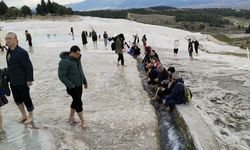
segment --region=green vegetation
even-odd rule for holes
[[[32,15],[31,10],[29,7],[24,5],[21,9],[19,9],[15,7],[8,7],[3,0],[2,2],[1,0],[0,5],[0,18],[1,20],[6,19],[15,19],[19,17],[25,17],[30,16]]]
[[[55,2],[51,2],[50,0],[47,1],[47,3],[43,0],[41,0],[41,3],[37,5],[36,10],[38,15],[42,15],[44,16],[49,14],[56,15],[73,15],[73,10],[71,8],[67,8]]]
[[[127,18],[128,13],[143,14],[143,15],[152,14],[175,16],[176,18],[176,22],[200,22],[207,23],[212,27],[223,27],[230,24],[230,21],[224,17],[234,16],[235,17],[241,17],[246,19],[250,19],[250,10],[240,10],[219,8],[199,9],[177,9],[172,7],[164,6],[157,6],[159,7],[139,8],[134,9],[114,10],[100,10],[90,11],[76,12],[76,14],[86,16],[90,16],[108,18]]]
[[[52,15],[61,15],[59,16],[66,15],[73,15],[74,12],[73,11],[71,8],[67,8],[62,5],[59,4],[54,2],[51,2],[51,0],[48,0],[47,3],[43,0],[41,0],[41,4],[38,4],[36,10],[37,15],[42,15],[44,16],[49,14]],[[12,19],[16,19],[20,17],[24,17],[25,18],[28,16],[32,17],[32,12],[30,8],[29,7],[25,5],[23,6],[19,9],[15,7],[8,7],[4,1],[2,1],[4,0],[0,1],[0,20]]]
[[[233,42],[233,40],[227,36],[223,34],[219,33],[220,34],[212,34],[212,36],[216,38],[218,40],[224,42],[229,43]]]

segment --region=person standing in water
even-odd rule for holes
[[[82,92],[83,88],[82,84],[86,90],[88,86],[87,81],[84,74],[81,63],[81,57],[80,48],[76,45],[71,47],[70,52],[62,52],[60,55],[61,60],[59,63],[58,72],[58,76],[62,83],[66,86],[66,90],[68,94],[72,97],[73,100],[71,106],[69,118],[69,122],[74,123],[76,123],[75,114],[76,111],[79,117],[81,121],[81,127],[83,128],[87,128],[88,126],[87,122],[84,118],[83,113]]]
[[[179,44],[180,46],[179,41],[180,40],[175,40],[174,45],[174,56],[177,56],[179,48]]]
[[[193,59],[193,43],[190,38],[189,40],[188,38],[188,49],[189,55],[191,62]]]
[[[146,35],[143,35],[142,40],[143,46],[146,47],[147,45],[147,40]]]
[[[105,48],[107,50],[108,39],[108,35],[106,31],[105,30],[103,36]]]
[[[88,43],[87,40],[86,32],[84,31],[83,30],[81,36],[82,38],[83,48],[87,49],[85,48],[87,48],[86,45]]]
[[[115,52],[118,56],[117,66],[118,65],[119,65],[120,60],[123,67],[124,65],[124,58],[123,54],[124,44],[125,39],[123,34],[119,34],[116,38],[115,43]]]
[[[9,48],[7,52],[6,58],[7,62],[7,67],[8,77],[14,100],[20,111],[22,116],[19,120],[20,123],[25,122],[23,123],[28,124],[33,121],[33,112],[34,108],[30,95],[30,88],[28,87],[32,86],[32,82],[34,81],[33,74],[33,67],[28,55],[27,51],[22,48],[18,45],[18,40],[16,34],[12,32],[11,32],[6,35],[6,44]],[[28,117],[27,115],[24,107],[25,105],[28,112]]]
[[[28,41],[29,47],[32,47],[32,39],[31,35],[28,31],[27,29],[25,32],[26,37],[26,41]]]
[[[196,40],[194,42],[194,46],[196,54],[197,56],[198,54],[199,42]]]
[[[94,46],[95,50],[96,49],[98,48],[97,43],[97,38],[98,40],[97,34],[93,29],[92,32],[92,39]]]
[[[74,39],[74,31],[72,26],[70,30],[71,31],[72,39],[73,41]]]
[[[135,36],[134,34],[134,42],[133,43],[137,45],[139,44],[139,37],[137,33]]]

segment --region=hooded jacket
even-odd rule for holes
[[[61,61],[60,59],[58,70],[58,76],[61,81],[67,88],[71,89],[77,86],[87,85],[87,81],[83,72],[81,63],[80,59],[77,59],[69,56],[69,52],[62,52],[60,55]]]
[[[180,104],[184,102],[184,85],[183,85],[184,83],[183,79],[179,78],[181,79],[176,80],[176,82],[171,91],[171,94],[170,94],[165,97],[166,102],[167,101],[173,100],[175,103],[176,104]],[[181,83],[178,83],[179,82]]]

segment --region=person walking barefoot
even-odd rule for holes
[[[14,100],[20,111],[22,115],[22,117],[17,121],[20,123],[30,124],[33,120],[33,112],[34,108],[30,95],[30,86],[32,86],[33,78],[33,66],[29,58],[27,51],[22,48],[18,45],[18,41],[17,36],[15,33],[11,32],[6,35],[6,44],[9,48],[7,52],[6,58],[7,62],[7,67],[8,77]],[[28,112],[28,117],[25,109],[25,105]]]
[[[69,122],[73,123],[77,122],[75,118],[75,112],[77,112],[78,116],[80,119],[82,128],[87,128],[88,124],[86,120],[84,119],[82,103],[82,95],[83,85],[86,90],[88,86],[82,67],[81,62],[80,60],[81,58],[80,48],[76,45],[71,47],[70,52],[62,52],[60,55],[61,60],[59,63],[58,72],[58,76],[62,83],[66,86],[66,90],[68,94],[72,97],[73,100],[71,105],[69,118]]]

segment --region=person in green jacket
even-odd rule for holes
[[[70,52],[62,52],[60,55],[61,61],[60,59],[58,71],[58,76],[62,83],[66,86],[66,90],[68,94],[72,97],[73,101],[71,105],[69,120],[70,123],[76,123],[75,114],[76,111],[81,121],[81,127],[83,128],[87,128],[88,126],[87,122],[88,121],[84,120],[83,114],[82,99],[81,101],[83,87],[82,84],[86,90],[88,86],[87,81],[83,72],[81,62],[81,57],[80,48],[77,46],[72,46],[70,50]]]

